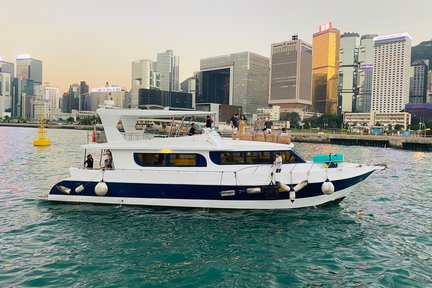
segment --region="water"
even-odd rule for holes
[[[282,211],[234,211],[191,209],[187,210],[139,207],[52,203],[38,200],[38,196],[48,192],[54,183],[68,175],[68,166],[82,164],[83,154],[79,146],[85,142],[86,131],[62,130],[48,130],[47,136],[53,142],[50,147],[38,148],[31,146],[38,130],[27,128],[0,128],[0,287],[272,287],[432,287],[432,179],[432,154],[380,148],[353,147],[317,144],[297,144],[296,150],[308,159],[316,153],[345,153],[346,161],[388,163],[388,170],[373,173],[365,182],[360,183],[339,206]]]

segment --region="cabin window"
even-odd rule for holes
[[[141,166],[158,166],[156,167],[166,166],[166,154],[160,153],[134,153],[134,157],[135,163]]]
[[[246,152],[246,163],[249,164],[267,164],[272,163],[271,157],[269,151],[254,151],[250,152]]]
[[[210,152],[210,158],[215,164],[222,165],[248,164],[269,164],[273,163],[274,159],[275,153],[280,152],[284,163],[304,163],[305,161],[298,156],[294,151],[290,150],[284,151],[254,151],[236,152],[220,151]]]
[[[140,166],[149,167],[206,167],[207,163],[205,158],[202,154],[188,153],[134,153],[134,157],[135,163]]]
[[[235,164],[243,164],[244,162],[243,156],[243,152],[221,152],[220,155],[220,164],[224,165]]]

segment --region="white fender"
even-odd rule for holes
[[[335,189],[333,183],[331,182],[327,179],[323,184],[322,183],[321,189],[324,194],[329,195],[333,193]]]
[[[296,192],[293,190],[289,192],[289,198],[291,202],[295,202],[294,201],[296,198]]]
[[[102,181],[103,182],[100,182],[96,185],[94,190],[95,190],[96,195],[100,196],[104,196],[106,195],[108,191],[108,187],[106,183]]]
[[[282,182],[279,181],[275,182],[279,185],[278,186],[287,192],[289,192],[291,189],[289,186]]]
[[[293,187],[295,188],[293,188],[295,192],[297,192],[304,188],[304,187],[308,185],[308,180],[304,180],[302,181],[295,186]]]
[[[66,194],[70,194],[71,189],[61,185],[57,185],[56,187],[58,191],[59,189],[59,191],[64,193]]]
[[[75,192],[78,193],[82,192],[84,190],[84,186],[83,185],[79,185],[79,186],[75,188]]]

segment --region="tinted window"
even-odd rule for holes
[[[210,152],[210,159],[216,164],[223,165],[246,164],[269,164],[274,162],[275,153],[280,152],[284,163],[304,163],[305,161],[298,156],[294,151],[290,150],[285,151],[259,151],[237,152],[232,152],[222,151]]]
[[[166,153],[168,154],[160,153],[134,153],[134,160],[137,165],[146,167],[150,166],[155,167],[206,167],[207,165],[205,157],[199,154],[191,153]]]

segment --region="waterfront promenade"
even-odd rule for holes
[[[45,124],[45,128],[52,129],[68,129],[87,130],[91,130],[93,129],[93,125],[88,125],[68,124]],[[39,126],[39,123],[16,123],[0,122],[0,126],[13,127],[36,128],[40,127]]]
[[[293,142],[323,143],[326,143],[342,145],[354,145],[363,146],[382,147],[386,148],[389,147],[408,150],[428,151],[432,151],[432,137],[422,137],[412,136],[408,137],[400,136],[374,135],[344,134],[330,134],[322,133],[324,134],[312,133],[291,133],[291,138]]]

